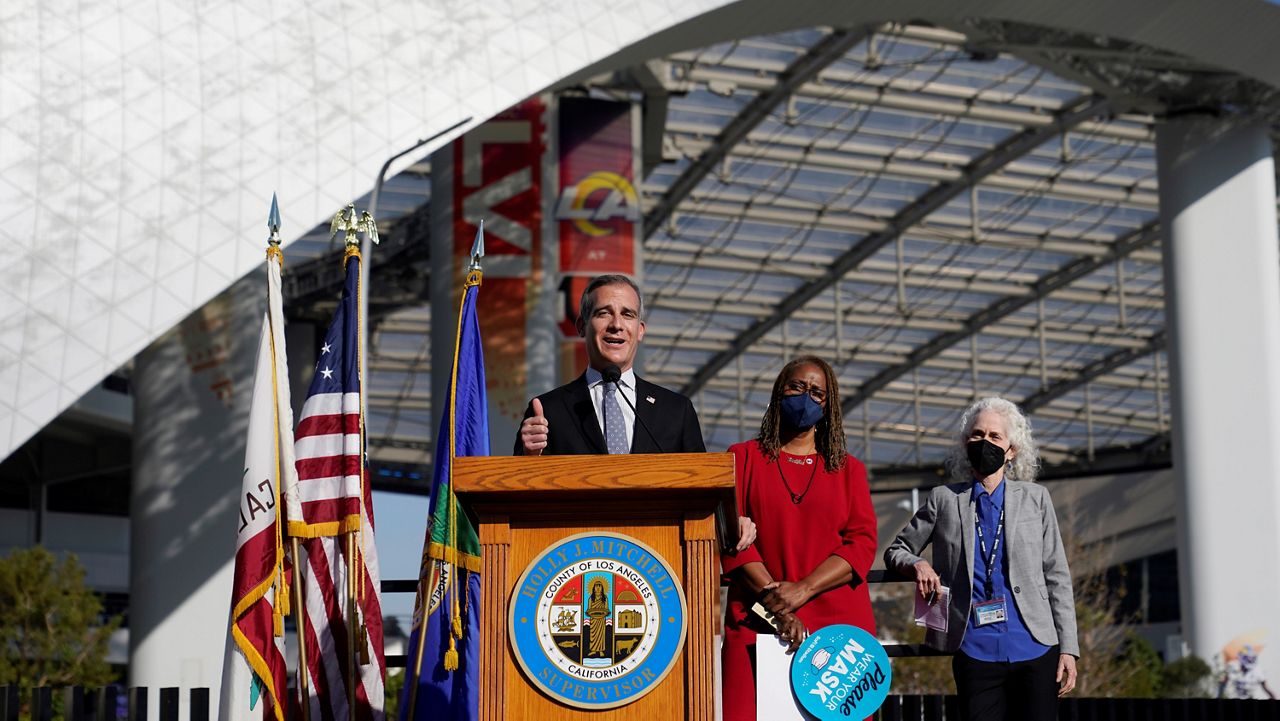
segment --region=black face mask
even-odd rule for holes
[[[986,478],[1001,468],[1005,463],[1005,449],[985,439],[978,439],[968,443],[966,447],[967,457],[972,467],[977,474],[979,478]]]

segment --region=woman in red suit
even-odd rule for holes
[[[735,457],[739,513],[755,520],[758,534],[754,546],[721,559],[729,582],[729,602],[722,654],[724,721],[755,721],[755,650],[757,633],[774,633],[767,623],[750,611],[757,601],[774,614],[779,626],[778,634],[794,651],[810,631],[836,623],[853,624],[875,634],[875,625],[865,578],[877,553],[876,520],[870,498],[865,466],[846,451],[836,374],[826,362],[810,355],[787,362],[777,378],[756,439],[729,447]]]

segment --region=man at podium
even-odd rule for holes
[[[611,274],[594,277],[581,295],[577,328],[586,345],[588,368],[576,380],[531,399],[514,444],[514,455],[569,455],[647,453],[706,453],[698,416],[689,398],[640,378],[633,372],[634,359],[645,334],[643,299],[638,285],[627,275]],[[747,517],[739,517],[737,552],[747,549],[756,537],[755,524]]]
[[[552,455],[705,452],[699,421],[690,399],[635,376],[633,362],[645,332],[643,300],[635,281],[624,275],[602,275],[592,279],[581,296],[577,329],[586,344],[589,367],[576,380],[534,398],[527,408],[514,445],[515,455]]]

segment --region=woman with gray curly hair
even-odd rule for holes
[[[1045,488],[1034,483],[1040,460],[1029,422],[1014,403],[993,396],[974,402],[962,415],[957,442],[946,462],[955,483],[936,487],[883,555],[887,567],[915,580],[918,593],[931,603],[948,602],[946,628],[927,630],[926,643],[939,650],[953,653],[953,669],[963,717],[970,720],[1057,719],[1057,699],[1075,688],[1079,653],[1071,579],[1051,498]],[[928,545],[933,545],[933,564],[919,556]]]

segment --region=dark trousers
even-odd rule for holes
[[[1021,662],[988,662],[976,660],[958,651],[953,658],[953,670],[962,718],[966,721],[1056,721],[1058,707],[1056,674],[1059,655],[1059,648],[1055,646],[1038,658]]]

